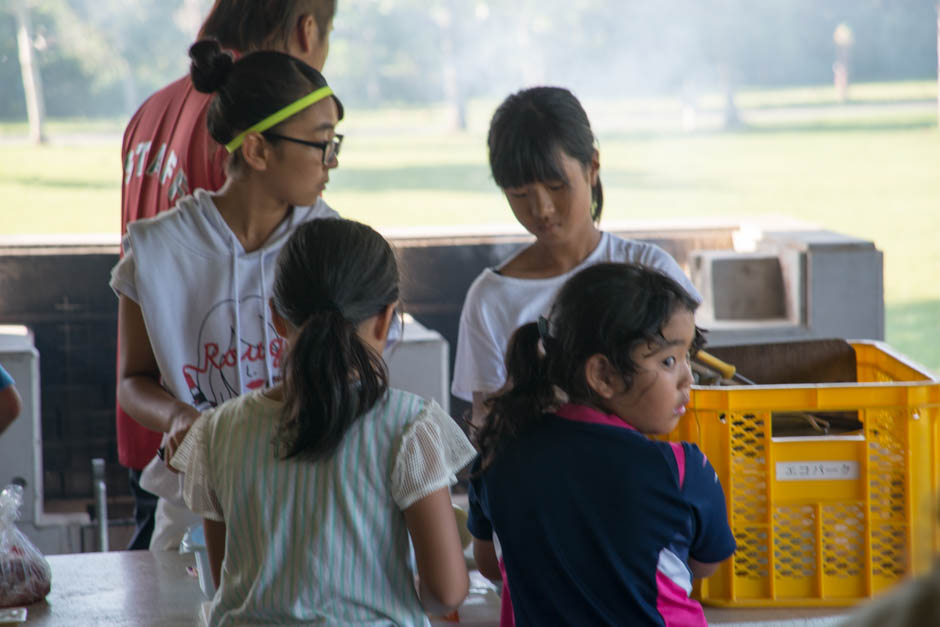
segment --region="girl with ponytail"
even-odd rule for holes
[[[233,622],[427,625],[426,613],[443,614],[454,610],[467,594],[469,582],[449,493],[458,472],[476,453],[458,426],[436,403],[390,387],[382,353],[399,299],[399,277],[395,257],[388,243],[370,227],[353,221],[329,218],[299,225],[279,255],[270,306],[274,325],[286,342],[283,383],[230,401],[203,414],[192,427],[170,462],[183,473],[186,505],[204,517],[209,557],[218,589],[212,602],[209,625]]]
[[[508,385],[488,401],[489,411],[477,436],[480,454],[471,471],[469,523],[477,563],[485,576],[500,578],[493,533],[498,536],[508,578],[515,622],[528,625],[706,625],[701,607],[689,597],[693,577],[706,577],[734,551],[735,543],[727,521],[725,500],[717,475],[695,444],[649,440],[645,435],[670,433],[686,411],[692,380],[689,360],[704,342],[693,318],[697,303],[677,281],[658,271],[625,263],[600,263],[577,272],[563,286],[548,317],[521,326],[512,337],[507,355]]]

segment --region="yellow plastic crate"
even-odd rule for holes
[[[851,605],[880,593],[908,575],[927,571],[940,545],[935,504],[940,484],[938,457],[940,450],[940,381],[881,342],[852,341],[857,357],[857,383],[763,386],[693,387],[689,413],[669,438],[694,442],[705,452],[719,476],[726,495],[729,519],[737,542],[737,551],[713,576],[696,584],[696,596],[705,604],[728,606],[818,606]],[[773,412],[856,411],[864,427],[861,435],[790,438],[772,438],[771,421]]]

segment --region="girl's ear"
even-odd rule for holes
[[[328,25],[325,32],[321,32],[314,16],[308,12],[298,18],[287,44],[287,53],[303,61],[318,70],[322,70],[328,53],[329,39],[332,22]]]
[[[375,317],[376,322],[373,330],[374,338],[383,343],[386,341],[390,327],[395,316],[395,311],[396,303],[386,305]]]
[[[280,315],[275,306],[273,298],[269,298],[269,306],[271,314],[271,319],[277,333],[282,337],[287,337],[289,326],[286,320]]]
[[[288,42],[288,53],[310,64],[314,57],[314,53],[323,45],[324,36],[328,34],[319,32],[319,28],[315,18],[312,14],[306,13],[301,15],[298,19],[292,34],[292,40]]]
[[[318,45],[321,35],[319,32],[316,21],[312,15],[308,14],[304,14],[299,19],[297,25],[297,33],[298,45],[304,54],[309,54],[312,49]]]
[[[589,177],[590,186],[593,187],[597,184],[599,175],[599,169],[600,165],[599,160],[599,151],[595,149],[593,153],[589,170]]]
[[[388,333],[394,317],[395,309],[395,303],[384,306],[377,314],[358,323],[357,329],[357,333],[360,339],[375,350],[381,355],[386,347]]]
[[[263,137],[260,133],[249,133],[245,138],[241,147],[242,153],[242,157],[246,164],[253,169],[261,171],[266,170],[268,160],[270,156],[270,147]]]
[[[598,396],[606,400],[611,399],[617,391],[614,381],[617,376],[616,370],[604,355],[598,353],[589,357],[586,361],[584,367],[585,378],[588,385]]]

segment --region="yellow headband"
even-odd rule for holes
[[[332,89],[328,86],[324,86],[290,104],[278,111],[263,119],[238,135],[224,146],[230,154],[239,148],[248,134],[254,132],[262,132],[272,127],[305,108],[333,94]]]

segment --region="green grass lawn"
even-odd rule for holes
[[[940,373],[940,282],[933,279],[940,268],[940,249],[936,242],[940,227],[940,135],[931,109],[918,112],[886,110],[868,119],[790,121],[726,132],[625,131],[623,126],[599,128],[602,179],[605,189],[605,220],[698,217],[739,217],[760,214],[781,214],[813,222],[830,229],[872,240],[884,253],[888,343]],[[470,112],[470,131],[461,134],[443,131],[445,115],[442,109],[405,107],[378,111],[349,111],[341,167],[332,174],[327,200],[342,213],[381,227],[504,223],[514,220],[488,172],[484,142],[485,124],[494,103],[475,103]],[[121,121],[97,122],[92,126],[72,120],[49,126],[52,144],[37,148],[9,138],[26,132],[24,125],[0,125],[0,230],[3,234],[116,232],[119,224]],[[742,110],[835,105],[831,88],[741,92]],[[895,85],[856,85],[852,97],[866,102],[917,102],[936,94],[936,83],[906,83]],[[625,115],[639,115],[659,105],[622,102]],[[76,131],[100,134],[92,141],[68,141]],[[607,103],[601,117],[606,120],[617,113],[616,103]]]

